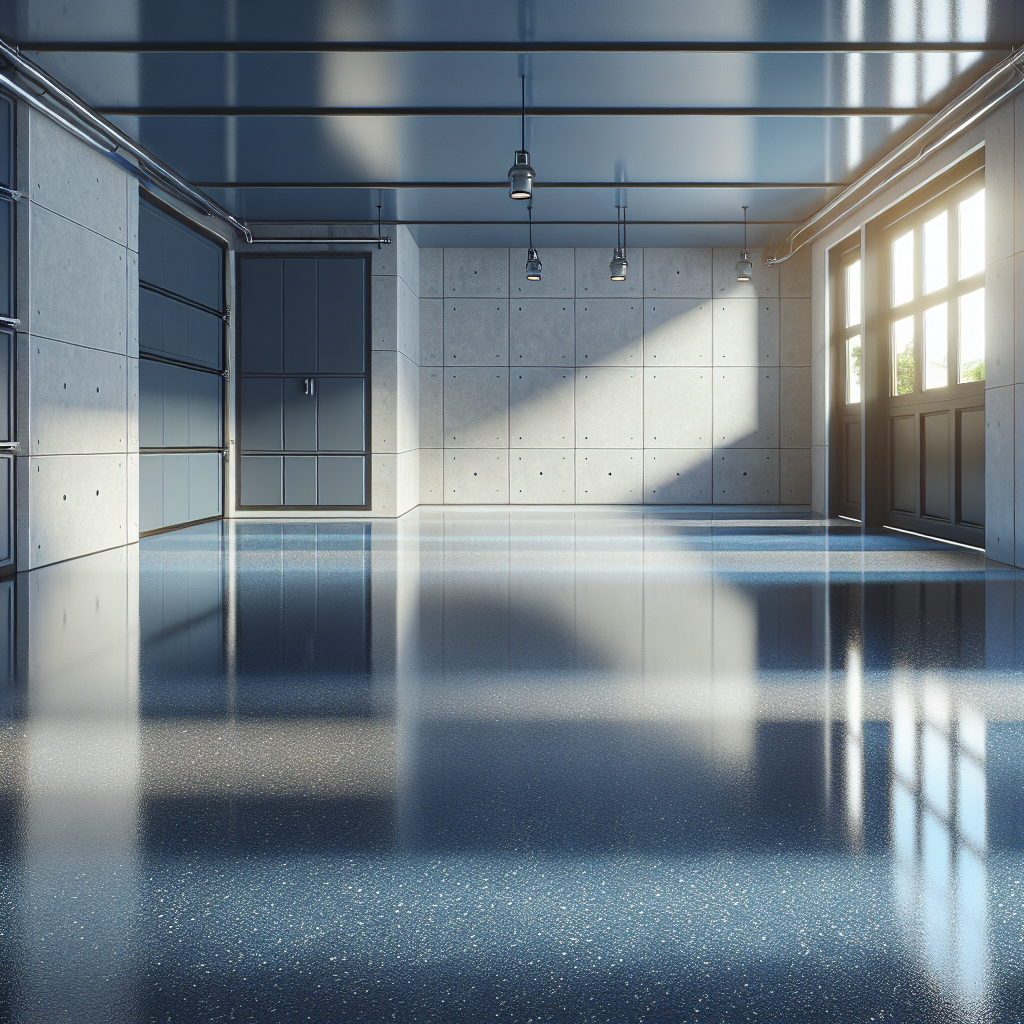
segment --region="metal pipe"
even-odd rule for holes
[[[392,189],[488,189],[506,187],[506,181],[417,181],[343,182],[335,181],[251,182],[210,181],[199,183],[200,187],[226,190],[239,189],[251,190],[256,189],[280,190],[289,189]],[[689,181],[641,181],[628,183],[632,189],[687,189],[691,190],[738,189],[750,190],[793,189],[820,189],[843,188],[848,184],[843,182]],[[544,181],[544,189],[618,189],[622,187],[622,181]]]
[[[107,105],[94,108],[98,113],[109,116],[156,117],[498,117],[522,117],[520,108],[501,106],[142,106],[120,106]],[[855,107],[827,106],[818,107],[714,106],[549,106],[528,108],[531,117],[723,117],[804,118],[909,117],[934,114],[931,108],[883,106]]]
[[[286,244],[290,245],[305,244],[314,244],[318,245],[329,244],[391,244],[392,240],[390,236],[377,236],[379,237],[349,238],[265,238],[251,237],[251,244]]]
[[[984,75],[884,158],[793,231],[766,260],[766,265],[776,265],[786,261],[802,248],[826,232],[836,221],[852,212],[964,130],[989,111],[1003,102],[1024,84],[1024,77],[1013,83],[934,139],[928,138],[990,87],[999,78],[1011,69],[1024,75],[1019,62],[1022,51],[1018,50]],[[823,220],[822,226],[797,243],[797,237]],[[860,196],[855,195],[880,175],[882,179]],[[894,166],[915,149],[919,150],[905,164]],[[788,251],[780,256],[781,249],[788,245]],[[840,211],[839,207],[851,200],[850,204]]]
[[[111,155],[117,151],[117,146],[110,143],[99,140],[65,118],[46,104],[37,96],[16,83],[5,75],[0,74],[0,86],[8,91],[53,120],[67,131],[95,149],[106,155]]]
[[[186,182],[169,167],[95,112],[84,102],[32,62],[22,57],[19,51],[0,38],[0,56],[27,78],[31,80],[88,126],[113,143],[115,149],[121,149],[135,157],[144,169],[172,185],[176,192],[198,206],[201,211],[226,222],[248,240],[251,236],[246,226],[221,206]],[[31,95],[4,77],[4,83],[19,90],[18,94],[28,102]],[[62,119],[62,125],[81,138],[89,139],[68,122]],[[42,112],[54,117],[48,107],[40,106]]]
[[[641,41],[439,41],[287,41],[207,42],[203,41],[161,42],[90,41],[78,42],[56,40],[26,43],[24,49],[31,52],[152,54],[157,53],[193,53],[280,54],[371,53],[447,54],[455,53],[533,54],[554,53],[720,53],[751,54],[768,53],[797,54],[859,53],[998,53],[1013,49],[1012,43],[943,41],[921,42],[872,42],[852,41],[830,42]]]

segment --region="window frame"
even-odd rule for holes
[[[985,187],[983,154],[979,153],[938,178],[928,187],[916,193],[894,209],[882,226],[879,249],[879,338],[885,347],[887,389],[886,402],[891,405],[949,401],[983,393],[986,380],[959,382],[960,330],[959,303],[961,298],[986,286],[984,269],[963,280],[959,279],[959,230],[958,205]],[[947,310],[946,385],[926,389],[924,316],[926,311],[944,304]],[[944,287],[924,294],[924,248],[922,244],[924,224],[942,212],[947,211],[947,281]],[[913,295],[910,300],[897,306],[893,301],[893,243],[910,229],[914,233]],[[914,321],[914,388],[909,393],[897,394],[894,336],[894,324],[912,316]]]

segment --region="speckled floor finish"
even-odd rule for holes
[[[198,526],[0,583],[0,835],[0,1021],[655,1021],[1021,1021],[1024,1006],[1024,574],[986,565],[980,552],[779,509],[458,509],[420,509],[396,522],[244,522]]]

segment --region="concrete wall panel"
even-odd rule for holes
[[[761,448],[777,448],[779,444],[779,370],[750,367],[730,367],[715,369],[713,399],[714,447]]]
[[[480,297],[507,298],[509,293],[509,250],[501,248],[445,248],[444,253],[444,294],[445,298]]]
[[[713,361],[716,366],[777,366],[779,362],[780,335],[779,330],[779,303],[777,299],[716,299],[713,304]]]
[[[644,364],[648,366],[703,366],[711,364],[713,348],[712,321],[712,301],[692,298],[661,298],[645,300],[643,331]]]
[[[615,298],[631,298],[643,296],[643,285],[644,249],[627,250],[628,271],[626,281],[616,282],[610,280],[609,264],[612,254],[610,249],[581,248],[575,250],[576,297],[589,299],[598,297]]]
[[[372,351],[371,356],[371,451],[375,453],[397,453],[399,440],[398,413],[398,364],[399,356],[396,351]]]
[[[443,316],[444,300],[439,298],[421,298],[419,317],[419,365],[424,366],[443,366]]]
[[[780,467],[780,503],[785,504],[793,504],[808,505],[811,500],[811,449],[783,449],[779,451]]]
[[[510,490],[510,503],[515,504],[572,504],[574,500],[575,477],[574,466],[574,451],[570,449],[517,450],[509,453]]]
[[[772,450],[742,449],[716,450],[713,462],[713,490],[715,503],[728,504],[775,504],[779,502],[780,492],[779,467],[779,452]]]
[[[121,246],[127,246],[129,237],[128,216],[128,196],[125,184],[127,175],[106,157],[82,143],[47,117],[30,109],[29,182],[21,187],[28,192],[33,203],[107,238]]]
[[[785,366],[780,369],[780,448],[809,448],[811,444],[811,367],[793,367]]]
[[[425,449],[420,449],[420,503],[425,504],[443,504],[443,475],[444,453],[441,449]]]
[[[1014,477],[1015,447],[1014,386],[987,388],[985,394],[986,432],[985,444],[986,480],[985,509],[986,519],[985,544],[988,557],[1004,563],[1013,564],[1015,553]]]
[[[642,300],[588,299],[576,303],[576,366],[641,366],[643,358],[643,304]]]
[[[574,370],[569,368],[523,366],[510,368],[510,447],[514,449],[547,448],[573,448],[575,433],[574,400]]]
[[[505,504],[509,503],[508,451],[504,449],[461,449],[444,451],[444,484],[445,504]]]
[[[985,276],[985,374],[987,387],[996,387],[1015,383],[1015,333],[1014,296],[1015,287],[1014,256],[987,265]],[[951,374],[955,372],[955,368],[951,368]]]
[[[810,298],[812,293],[811,286],[811,258],[812,248],[809,244],[805,246],[779,266],[780,286],[780,295],[783,299],[790,298]]]
[[[507,368],[468,368],[447,368],[444,377],[444,446],[451,448],[508,448],[509,386]]]
[[[28,569],[127,544],[127,455],[62,455],[18,459],[19,481],[19,568]]]
[[[525,298],[555,297],[572,298],[575,294],[575,250],[571,248],[544,248],[539,254],[542,261],[542,281],[527,281],[525,268],[527,256],[527,249],[511,249],[509,261],[509,294],[512,299]]]
[[[575,300],[556,298],[518,298],[510,301],[510,362],[511,366],[573,366],[575,362]]]
[[[420,413],[419,444],[421,448],[443,448],[443,394],[444,372],[440,367],[426,366],[419,369],[420,385],[419,403]]]
[[[710,368],[680,367],[657,367],[644,369],[644,448],[690,449],[707,448],[712,447],[712,372]]]
[[[374,276],[371,280],[371,347],[375,350],[397,350],[398,342],[398,280],[396,276]]]
[[[764,263],[764,251],[760,249],[749,249],[749,256],[752,266],[751,280],[747,282],[737,282],[735,266],[742,254],[739,248],[728,247],[713,249],[713,294],[715,298],[734,298],[779,297],[779,267],[767,267]]]
[[[398,452],[402,453],[420,448],[419,432],[420,416],[420,368],[412,361],[399,352],[397,364],[398,375],[397,380],[398,393],[397,420]]]
[[[23,324],[34,335],[87,347],[125,354],[127,350],[127,251],[124,247],[32,203],[30,210],[28,303],[22,316]]]
[[[487,298],[460,298],[454,300],[446,299],[444,305],[444,365],[449,366],[509,366],[509,305],[507,299]]]
[[[782,298],[780,302],[780,364],[786,366],[809,366],[811,361],[811,300],[807,298]]]
[[[986,261],[989,265],[1014,254],[1015,230],[1014,189],[1015,167],[1015,120],[1014,103],[1005,103],[987,118],[985,129],[986,245]]]
[[[397,350],[414,363],[420,364],[420,328],[419,317],[420,313],[419,300],[414,291],[403,279],[399,278],[397,286],[398,309],[397,314]]]
[[[643,433],[642,400],[642,371],[638,368],[592,368],[578,370],[576,377],[576,448],[641,448]]]
[[[708,248],[649,248],[644,250],[644,295],[665,298],[710,298],[712,294],[712,250]]]
[[[38,338],[31,338],[27,347],[29,352],[28,395],[28,443],[24,446],[34,455],[118,453],[128,451],[127,391],[128,387],[128,360],[126,356]]]
[[[644,454],[644,502],[650,504],[709,504],[712,500],[712,452],[707,449],[645,449]]]
[[[444,250],[440,248],[420,248],[419,253],[419,280],[420,284],[419,291],[420,298],[442,298],[444,294],[443,269],[443,260]]]
[[[576,453],[576,503],[581,504],[637,504],[643,501],[643,452],[638,450],[591,449],[579,448]]]

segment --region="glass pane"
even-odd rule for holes
[[[928,294],[946,286],[948,277],[947,211],[941,213],[924,224],[924,292]]]
[[[985,379],[984,345],[985,331],[984,321],[985,317],[984,288],[960,297],[960,323],[959,382],[979,381]]]
[[[913,263],[914,255],[913,232],[909,231],[892,243],[892,306],[898,306],[911,300],[913,296]]]
[[[984,198],[984,188],[977,193],[959,204],[960,251],[959,256],[959,279],[963,279],[984,271],[985,267]]]
[[[848,266],[846,272],[846,327],[858,326],[861,322],[861,261],[857,260]]]
[[[948,350],[947,325],[947,307],[944,303],[925,311],[924,318],[925,348],[926,363],[924,389],[948,386],[947,356]]]
[[[892,337],[893,395],[900,395],[914,393],[914,371],[915,367],[914,352],[914,317],[912,316],[892,323]]]
[[[861,399],[861,338],[859,334],[846,340],[846,358],[847,404],[860,403]]]

